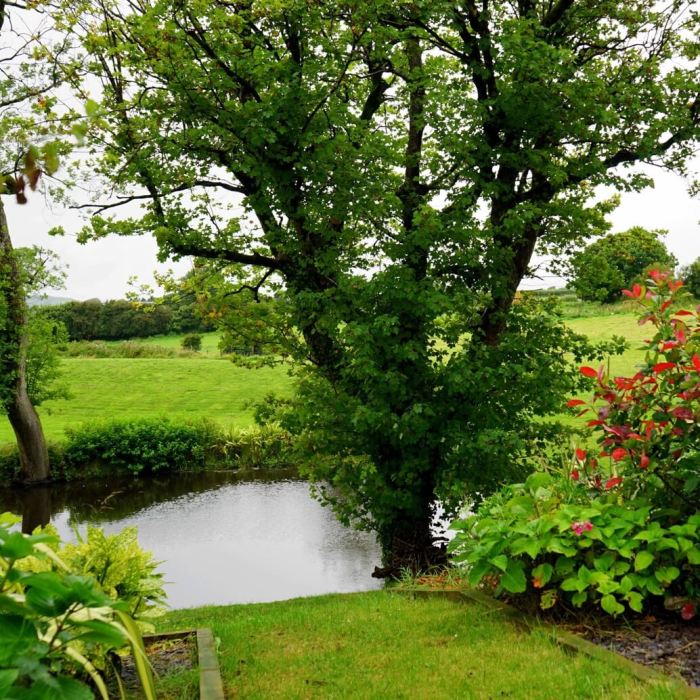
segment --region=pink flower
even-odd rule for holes
[[[590,532],[593,528],[593,524],[589,521],[576,521],[571,524],[571,530],[578,536],[582,535],[585,532]]]

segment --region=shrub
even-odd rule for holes
[[[592,402],[572,398],[567,406],[590,416],[587,425],[597,439],[597,449],[577,448],[573,466],[561,480],[542,473],[532,475],[524,485],[509,487],[483,505],[475,517],[454,523],[458,533],[451,546],[457,560],[467,565],[473,585],[489,576],[496,592],[525,593],[529,586],[540,591],[541,606],[550,608],[561,595],[577,606],[593,601],[614,616],[629,608],[640,613],[646,600],[661,599],[680,608],[684,618],[694,617],[700,595],[700,514],[697,507],[700,502],[700,328],[699,311],[680,308],[682,283],[654,269],[648,281],[623,292],[644,309],[640,322],[654,324],[657,333],[647,343],[645,363],[633,377],[610,377],[605,368],[581,367],[581,374],[595,382]]]
[[[81,700],[93,697],[93,688],[104,700],[108,700],[108,694],[100,668],[105,669],[110,651],[131,645],[147,698],[155,698],[153,682],[145,660],[145,654],[138,630],[124,608],[123,603],[108,596],[93,577],[74,573],[54,550],[59,544],[57,536],[47,533],[27,535],[9,529],[20,520],[7,513],[0,515],[0,662],[0,696],[4,698],[47,700],[58,698]]]
[[[165,418],[157,419],[124,420],[84,425],[77,429],[66,430],[68,438],[64,448],[64,460],[67,467],[96,463],[137,474],[165,471],[195,470],[206,465],[208,447],[214,443],[212,436],[218,430],[209,423],[174,423]]]
[[[681,270],[680,276],[687,290],[697,298],[700,298],[700,257],[692,263]]]
[[[65,346],[64,354],[70,357],[120,358],[175,358],[178,354],[174,349],[156,345],[132,341],[127,341],[115,343],[108,343],[101,341],[77,341],[69,343]]]
[[[196,352],[200,352],[202,345],[202,336],[195,333],[191,333],[184,336],[181,342],[182,349],[190,350]]]

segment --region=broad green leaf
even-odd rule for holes
[[[518,561],[510,560],[506,570],[501,577],[500,582],[504,589],[511,593],[521,593],[525,591],[527,587],[527,583],[524,571],[524,566],[522,562]]]
[[[652,564],[654,560],[654,555],[647,550],[643,550],[638,553],[635,558],[634,563],[634,567],[635,571],[642,571]]]
[[[600,604],[603,610],[612,616],[616,616],[624,612],[624,606],[619,603],[613,595],[604,595],[601,599]]]

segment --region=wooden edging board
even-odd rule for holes
[[[546,625],[539,620],[479,591],[468,589],[449,589],[445,590],[403,586],[390,589],[393,591],[418,597],[428,597],[436,595],[461,602],[471,601],[500,611],[514,624],[529,631],[536,629],[545,632],[555,643],[571,652],[580,653],[613,666],[644,682],[670,684],[675,684],[679,693],[679,697],[691,699],[700,699],[700,690],[689,686],[683,680],[672,677],[633,661],[615,652],[593,643],[565,630],[560,629],[553,625]]]
[[[182,630],[151,635],[144,635],[144,642],[171,639],[179,639],[187,637],[195,637],[197,646],[200,695],[200,700],[225,700],[225,698],[213,633],[210,628],[201,628],[194,630]]]

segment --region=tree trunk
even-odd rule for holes
[[[1,297],[0,306],[4,306],[5,312],[0,319],[0,396],[16,438],[19,454],[22,480],[26,482],[39,482],[49,479],[49,457],[45,439],[40,421],[28,395],[26,378],[27,322],[27,309],[19,271],[13,249],[3,204],[0,199],[0,293]]]

